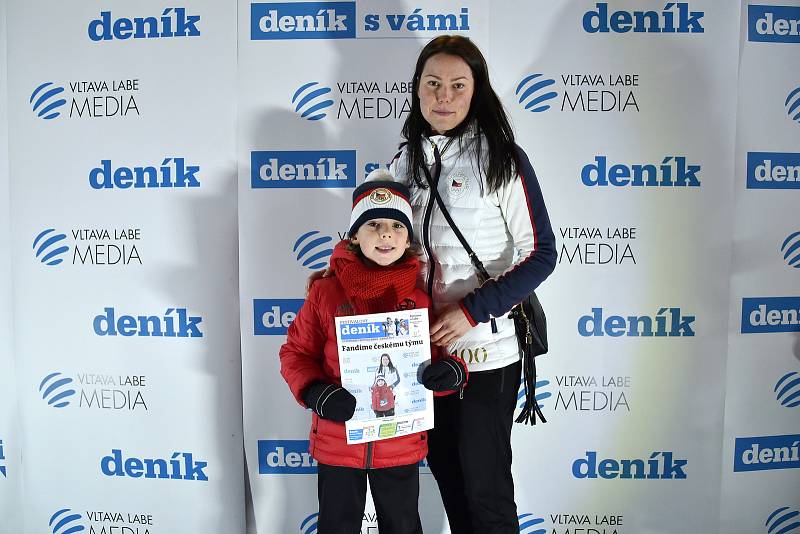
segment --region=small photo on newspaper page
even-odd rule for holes
[[[427,308],[375,314],[341,317],[335,318],[342,385],[355,396],[357,403],[353,418],[346,422],[347,444],[353,444],[381,440],[423,431],[433,427],[433,394],[417,382],[417,369],[430,358],[429,326]]]

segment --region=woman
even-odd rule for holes
[[[400,376],[398,371],[391,361],[390,355],[385,353],[381,355],[379,366],[376,371],[376,380],[379,375],[384,377],[388,386],[393,389],[400,383]]]
[[[435,428],[429,432],[429,465],[437,481],[453,534],[519,533],[511,468],[511,430],[521,369],[519,348],[509,310],[534,290],[554,270],[556,258],[555,241],[537,178],[525,153],[515,144],[513,132],[502,106],[489,82],[487,65],[480,51],[469,39],[459,36],[441,36],[428,43],[419,55],[413,78],[412,107],[401,132],[406,141],[388,169],[393,179],[409,185],[413,212],[413,229],[422,246],[420,285],[431,295],[436,319],[431,328],[431,341],[466,359],[471,379],[462,397],[435,397]],[[433,182],[450,215],[492,278],[481,284],[467,254],[439,209],[429,183]],[[367,179],[378,179],[383,170]]]

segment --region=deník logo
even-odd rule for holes
[[[299,114],[301,118],[308,120],[320,120],[326,116],[325,109],[333,105],[334,101],[330,99],[324,99],[323,95],[331,92],[331,88],[321,85],[319,82],[313,81],[303,85],[297,89],[293,96],[291,101],[294,106],[294,111]]]
[[[800,231],[791,234],[784,240],[781,246],[781,252],[783,253],[783,257],[789,267],[800,268]]]
[[[62,408],[68,406],[71,402],[70,398],[77,392],[69,386],[73,381],[73,379],[59,372],[53,372],[45,377],[40,383],[39,390],[42,396],[42,399],[46,401],[48,405],[57,408]]]
[[[61,242],[66,239],[66,235],[61,233],[57,233],[55,229],[49,228],[39,233],[35,238],[33,242],[33,250],[35,250],[35,256],[40,262],[50,266],[61,264],[63,260],[61,256],[69,250],[68,246]]]
[[[314,230],[305,233],[298,238],[294,244],[293,251],[296,255],[296,260],[305,267],[314,270],[326,268],[328,264],[328,258],[332,255],[333,249],[329,244],[333,241],[332,237],[320,233],[319,231]]]
[[[57,97],[64,92],[64,88],[60,86],[56,86],[53,82],[45,82],[34,89],[29,100],[33,111],[39,118],[46,120],[57,118],[60,114],[59,108],[66,104],[66,99]]]
[[[800,406],[800,373],[796,372],[789,372],[780,378],[774,387],[774,391],[776,395],[776,399],[781,406],[792,408]]]
[[[64,508],[54,513],[50,518],[49,525],[53,534],[74,534],[85,530],[85,526],[79,522],[81,515],[72,512],[72,510],[68,508]]]
[[[550,107],[549,101],[558,96],[558,93],[554,91],[548,91],[547,88],[555,84],[555,79],[544,78],[542,73],[535,73],[526,77],[518,84],[515,93],[518,97],[518,101],[528,112],[542,112],[547,111]]]

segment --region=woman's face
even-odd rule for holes
[[[389,365],[389,362],[390,360],[388,355],[383,355],[381,359],[381,364],[385,366]]]
[[[418,89],[422,115],[435,133],[443,134],[461,124],[468,114],[474,89],[474,81],[471,69],[464,60],[457,56],[443,53],[439,53],[428,58],[423,68]]]

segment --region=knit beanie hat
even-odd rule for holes
[[[354,236],[362,225],[369,220],[383,218],[395,220],[404,224],[408,231],[409,239],[413,239],[413,233],[411,224],[412,214],[411,206],[409,202],[409,190],[405,185],[391,181],[368,181],[356,188],[353,194],[353,204],[350,221],[349,236]]]
[[[377,382],[383,380],[385,383],[386,381],[384,375],[379,373],[376,377],[375,382],[377,385]]]

